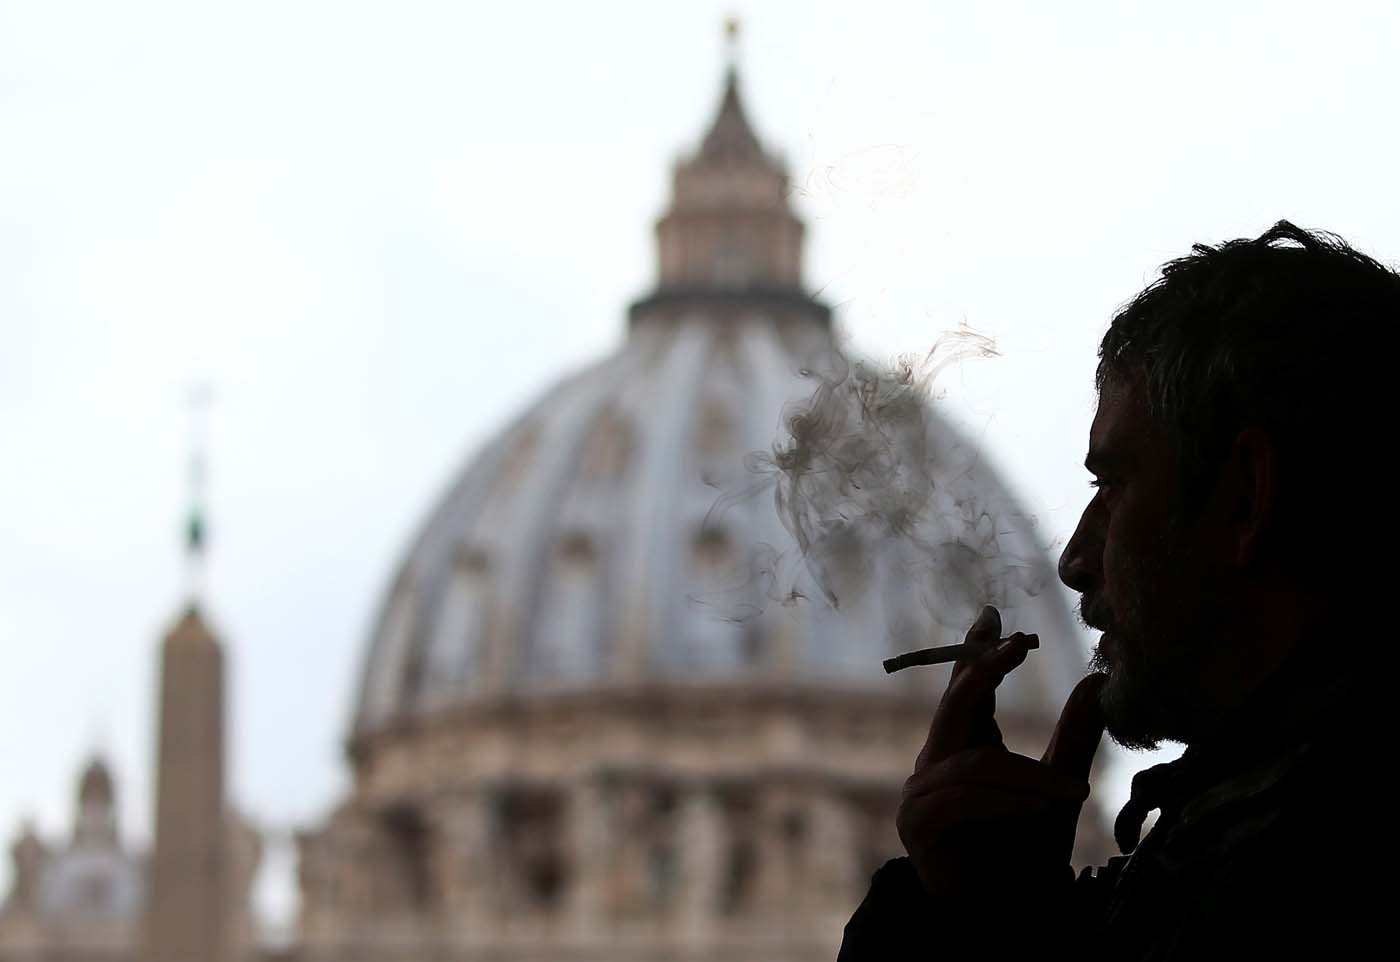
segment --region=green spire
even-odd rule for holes
[[[206,383],[194,387],[188,396],[191,415],[191,449],[188,472],[188,508],[184,530],[184,542],[187,577],[187,590],[191,604],[198,601],[202,591],[203,565],[208,536],[205,509],[206,461],[204,452],[207,414],[213,393]]]
[[[206,535],[203,503],[204,499],[205,465],[203,453],[196,447],[191,456],[189,466],[189,509],[186,530],[186,551],[188,556],[194,557],[202,555],[204,548]]]

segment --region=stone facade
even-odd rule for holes
[[[391,959],[506,957],[526,959],[826,958],[871,869],[898,848],[892,830],[893,800],[930,709],[928,700],[779,695],[738,690],[616,696],[591,694],[518,703],[482,703],[375,736],[373,744],[359,744],[354,796],[325,825],[301,837],[303,910],[299,959]]]
[[[301,836],[302,927],[293,956],[301,960],[517,959],[522,960],[829,960],[874,868],[901,850],[892,825],[897,792],[921,743],[933,704],[930,697],[732,688],[683,693],[590,694],[477,703],[380,732],[357,746],[353,796],[322,826]],[[1002,723],[1010,743],[1044,741],[1043,722],[1007,717]],[[1091,808],[1084,816],[1082,861],[1105,842],[1100,814]]]

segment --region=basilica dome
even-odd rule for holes
[[[789,405],[813,392],[803,372],[835,352],[829,310],[800,289],[801,225],[788,207],[786,175],[753,135],[731,77],[717,116],[698,153],[676,166],[672,206],[657,225],[660,267],[657,291],[633,306],[622,349],[557,384],[471,459],[430,514],[395,575],[373,628],[354,717],[356,733],[476,699],[643,685],[847,688],[898,693],[942,683],[947,669],[884,676],[880,660],[898,650],[960,640],[940,611],[975,612],[987,572],[944,571],[931,586],[897,538],[873,547],[869,585],[853,603],[836,609],[817,593],[782,599],[781,568],[801,559],[767,492],[712,511],[726,493],[757,481],[746,461],[752,453],[771,449]],[[950,425],[928,413],[929,446],[967,452],[955,477],[937,479],[946,496],[932,510],[973,512],[992,533],[998,558],[1016,557],[1031,591],[1006,600],[1008,627],[1040,632],[1043,647],[1001,689],[1000,711],[1034,720],[1052,718],[1085,663],[1079,637],[1028,522],[986,463]]]

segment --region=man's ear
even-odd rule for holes
[[[1249,565],[1256,560],[1268,530],[1272,526],[1276,500],[1278,460],[1275,442],[1266,432],[1256,427],[1246,427],[1239,432],[1234,441],[1223,472],[1221,489],[1223,514],[1228,536],[1227,550],[1230,560],[1240,567]]]

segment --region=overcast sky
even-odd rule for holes
[[[1088,494],[1081,460],[1091,411],[1094,346],[1113,310],[1191,243],[1259,233],[1280,217],[1335,230],[1386,260],[1400,259],[1397,6],[1385,3],[653,3],[70,3],[0,3],[0,761],[0,837],[30,814],[48,834],[68,831],[75,774],[95,748],[114,762],[128,835],[148,838],[156,645],[182,600],[180,549],[191,383],[212,382],[210,604],[232,657],[232,787],[239,806],[276,828],[314,821],[346,788],[341,742],[369,618],[409,535],[452,473],[498,426],[565,374],[619,346],[626,304],[654,281],[651,225],[666,203],[670,162],[697,142],[717,103],[724,60],[721,21],[739,13],[743,94],[760,136],[790,164],[794,204],[808,224],[806,282],[833,306],[856,348],[878,356],[921,350],[962,321],[997,339],[1003,358],[970,364],[944,381],[943,410],[982,438],[1054,543],[1067,537]]]

